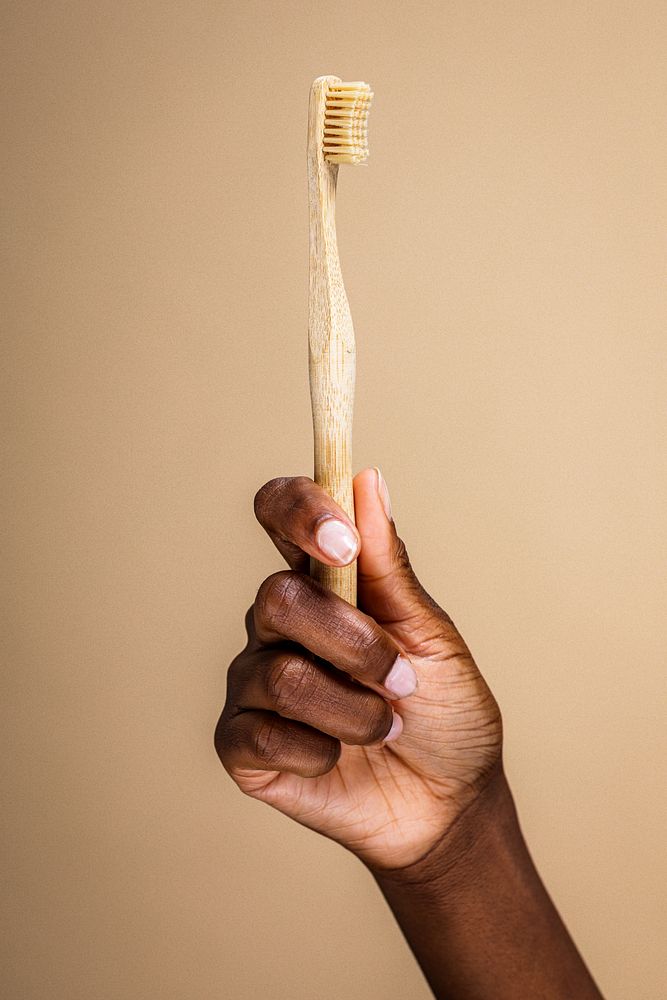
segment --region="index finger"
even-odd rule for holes
[[[335,566],[349,565],[356,557],[360,546],[360,536],[353,522],[323,488],[306,476],[276,478],[263,485],[254,497],[254,508],[257,519],[291,567],[298,570],[307,569],[307,556],[312,556],[321,562]]]

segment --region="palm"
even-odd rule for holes
[[[304,778],[289,772],[242,770],[234,775],[240,787],[250,795],[268,803],[299,822],[347,846],[370,864],[399,868],[420,858],[457,816],[498,758],[502,729],[496,704],[468,653],[460,648],[452,650],[445,640],[434,641],[432,651],[413,634],[410,644],[397,628],[387,628],[411,655],[421,681],[418,692],[399,705],[404,722],[404,731],[398,743],[381,747],[343,746],[340,760],[330,772],[314,778]],[[417,648],[430,655],[415,655]]]

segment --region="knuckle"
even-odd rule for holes
[[[307,504],[309,490],[312,486],[312,481],[303,475],[295,477],[277,477],[264,484],[256,493],[254,499],[254,508],[255,514],[260,523],[267,525],[274,521],[277,511],[276,507],[285,507],[287,517],[291,511],[299,511]]]
[[[287,749],[287,742],[284,732],[279,729],[276,719],[267,718],[258,723],[254,730],[252,737],[252,748],[257,759],[270,766],[276,766],[283,762]]]
[[[260,587],[255,602],[255,622],[258,619],[266,624],[280,624],[286,621],[294,604],[304,592],[304,581],[293,572],[286,570],[274,574],[266,579]]]
[[[386,660],[384,639],[382,634],[373,623],[369,621],[361,626],[357,631],[352,641],[353,651],[358,670],[365,675],[370,675],[376,673],[378,669]]]
[[[399,537],[397,538],[393,554],[393,559],[396,569],[403,571],[411,571],[411,564],[406,546],[403,540]]]
[[[254,500],[254,511],[257,518],[261,523],[265,520],[267,515],[274,503],[277,496],[284,492],[290,481],[290,477],[276,477],[262,485],[255,495]]]
[[[313,505],[313,497],[312,492],[313,482],[304,476],[292,478],[290,484],[290,488],[287,496],[286,515],[286,520],[292,516],[310,512]]]
[[[231,730],[226,712],[224,709],[216,725],[214,733],[214,746],[217,754],[223,764],[231,745]]]
[[[310,673],[308,661],[301,657],[293,655],[282,655],[277,658],[268,670],[266,680],[269,698],[278,713],[295,711],[310,699]]]
[[[231,662],[227,671],[227,699],[231,700],[240,686],[245,674],[245,655],[242,653],[236,656]]]
[[[254,607],[251,605],[248,609],[245,615],[244,620],[244,625],[247,637],[249,638],[251,637],[254,625]]]

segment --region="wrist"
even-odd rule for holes
[[[392,887],[408,889],[419,894],[445,896],[463,889],[470,880],[477,881],[485,868],[496,863],[499,857],[526,852],[513,799],[501,762],[499,762],[483,788],[425,855],[410,865],[398,869],[367,865],[372,874],[382,889]]]
[[[428,980],[435,997],[457,1000],[474,996],[508,1000],[518,997],[542,997],[546,1000],[601,1000],[600,994],[540,880],[522,836],[508,784],[500,763],[487,784],[429,852],[416,862],[402,869],[370,869]]]

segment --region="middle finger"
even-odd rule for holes
[[[309,577],[297,572],[283,571],[272,575],[262,583],[255,600],[253,613],[256,639],[263,645],[286,639],[300,644],[312,653],[387,697],[396,700],[412,694],[417,686],[417,676],[409,660],[388,634],[371,618]]]

